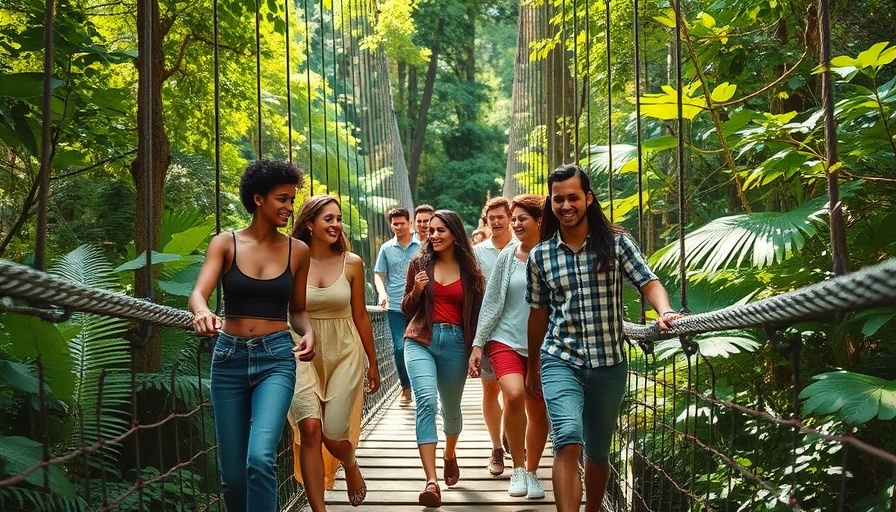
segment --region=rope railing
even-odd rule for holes
[[[634,485],[631,466],[659,481],[660,494],[667,496],[670,492],[712,511],[711,501],[700,496],[695,469],[689,478],[675,472],[690,465],[685,458],[703,453],[728,468],[736,479],[747,481],[769,495],[783,485],[770,476],[757,473],[698,432],[697,422],[702,415],[742,422],[779,438],[782,430],[798,437],[799,442],[812,438],[843,447],[850,447],[856,452],[896,466],[896,456],[849,433],[835,434],[794,417],[782,417],[770,408],[746,405],[716,397],[717,380],[712,361],[700,355],[698,345],[691,354],[683,344],[684,355],[687,359],[687,385],[679,385],[675,361],[670,367],[657,361],[655,355],[632,348],[630,359],[635,367],[630,371],[632,411],[623,418],[623,442],[616,474],[617,485],[630,487],[616,500],[641,502],[645,510],[662,510],[672,497],[660,498],[656,509],[656,500],[645,497],[644,481]],[[643,342],[672,337],[770,324],[780,326],[805,319],[833,318],[845,312],[896,303],[896,258],[877,265],[766,299],[682,318],[675,322],[673,332],[660,333],[655,325],[625,324],[625,334],[632,340]],[[191,317],[188,312],[117,293],[76,284],[15,263],[0,260],[0,295],[50,307],[144,321],[189,330]],[[144,424],[137,422],[121,436],[86,444],[75,451],[49,458],[0,482],[0,489],[23,482],[31,476],[126,441],[129,436],[143,430],[161,429],[167,423],[185,420],[208,405],[204,402],[190,412],[171,411],[158,421]],[[397,382],[391,356],[391,337],[378,307],[368,307],[374,322],[383,385],[378,393],[365,399],[364,411],[365,425],[392,393]],[[178,460],[167,471],[138,483],[109,504],[126,501],[127,497],[192,462]],[[280,452],[282,481],[289,484],[291,452],[287,443]],[[677,417],[670,417],[658,397],[667,397],[677,404]],[[301,501],[301,490],[292,483],[293,491],[287,491],[285,501]],[[700,366],[709,367],[711,377],[700,379]],[[797,498],[786,500],[794,510],[802,510]],[[640,392],[653,388],[660,395],[651,397]],[[696,389],[697,385],[709,386],[709,392]],[[644,444],[646,437],[653,439],[651,447]],[[691,364],[694,353],[698,358],[699,364]],[[648,419],[653,429],[643,430]],[[679,460],[669,466],[668,457]],[[190,461],[201,457],[193,452]]]
[[[772,297],[741,305],[732,306],[715,311],[690,315],[674,322],[674,330],[661,334],[655,323],[644,325],[625,322],[625,333],[630,339],[647,341],[663,338],[763,325],[788,323],[800,320],[823,318],[835,314],[882,305],[896,303],[896,259],[889,259],[877,265]],[[164,326],[190,329],[192,316],[189,312],[149,302],[122,294],[78,285],[27,266],[0,259],[0,296],[7,296],[55,307],[150,322]]]
[[[801,320],[830,318],[846,312],[869,308],[875,306],[896,304],[896,257],[873,266],[772,297],[741,305],[737,305],[710,312],[694,314],[676,320],[673,324],[673,330],[668,333],[660,333],[656,324],[642,325],[625,322],[624,333],[632,340],[646,341],[729,329],[750,327],[768,324],[786,324]]]
[[[163,497],[179,488],[180,498],[174,501],[192,500],[191,511],[223,510],[215,475],[216,442],[207,429],[211,427],[211,406],[202,390],[208,383],[203,369],[209,365],[201,343],[193,343],[183,354],[196,365],[182,365],[176,361],[164,379],[169,386],[158,391],[152,383],[138,380],[132,369],[103,370],[98,380],[95,417],[78,408],[70,412],[82,432],[97,431],[96,439],[84,438],[80,444],[60,453],[58,446],[48,446],[44,459],[25,467],[16,467],[15,473],[0,479],[0,511],[21,510],[34,494],[31,484],[39,486],[43,509],[66,508],[73,502],[86,510],[164,510],[172,497]],[[189,329],[192,315],[188,312],[100,289],[79,285],[38,272],[30,268],[0,260],[0,296],[41,301],[50,296],[63,297],[52,308],[63,306],[79,313],[91,313],[139,320],[168,322],[167,326]],[[397,379],[392,352],[392,342],[383,310],[377,306],[367,306],[373,326],[381,383],[380,391],[364,397],[362,427],[372,420],[386,401],[394,395]],[[113,409],[128,413],[126,404],[108,397],[114,379],[131,382],[128,393],[156,393],[153,400],[161,405],[153,419],[143,415],[127,418],[129,426],[110,438],[101,435],[100,423]],[[287,425],[284,429],[277,461],[280,502],[283,510],[300,510],[304,503],[304,493],[293,477],[292,433]],[[117,479],[96,465],[112,454],[131,449],[139,443],[146,452],[159,454],[153,472]],[[41,421],[48,424],[52,405],[50,397],[41,395],[39,402]],[[176,382],[188,379],[194,390],[191,397],[182,396]],[[40,359],[36,360],[41,388],[45,387],[45,363]],[[39,316],[43,308],[15,308],[7,305],[7,309]],[[70,487],[72,494],[59,501]],[[92,300],[80,300],[89,294],[94,295]],[[20,286],[26,279],[31,279],[29,286]],[[141,398],[141,411],[148,407]],[[193,407],[188,406],[191,401],[199,401]],[[18,284],[18,291],[10,290]],[[129,351],[125,345],[120,350]]]

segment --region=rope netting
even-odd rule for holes
[[[832,350],[833,338],[849,337],[846,327],[822,327],[851,319],[847,311],[867,311],[885,323],[893,316],[894,260],[848,275],[835,113],[834,84],[831,76],[831,9],[826,0],[800,6],[808,14],[775,18],[776,38],[752,38],[767,31],[740,7],[669,1],[550,0],[543,2],[521,2],[504,196],[527,192],[546,194],[546,175],[558,165],[573,162],[586,169],[608,219],[630,229],[646,254],[662,253],[651,261],[680,286],[672,296],[688,314],[696,302],[701,310],[675,322],[672,333],[664,334],[646,320],[645,302],[627,302],[629,316],[640,321],[623,326],[630,345],[629,391],[614,450],[612,492],[604,506],[609,510],[896,510],[896,447],[885,433],[893,415],[891,381],[842,370],[819,374],[807,389],[805,372],[839,365],[818,359]],[[823,162],[827,197],[820,196],[818,212],[826,212],[830,227],[822,265],[833,262],[833,278],[779,293],[769,284],[763,299],[743,302],[742,295],[725,299],[735,306],[704,308],[713,292],[725,296],[725,278],[714,291],[708,282],[722,270],[736,276],[751,247],[755,272],[769,271],[757,258],[762,237],[733,239],[720,222],[688,242],[687,231],[729,211],[751,215],[759,202],[750,190],[758,159],[774,159],[786,153],[749,152],[734,133],[750,123],[750,110],[768,95],[772,108],[766,115],[812,116],[818,159]],[[765,44],[778,46],[774,76],[754,91],[743,91],[747,56],[729,68],[719,63],[745,48]],[[782,82],[813,73],[804,62],[817,51],[820,97],[817,111],[784,113],[787,94],[799,95],[798,87],[781,87]],[[769,226],[769,261],[779,263],[804,239],[788,236],[802,227]],[[711,205],[702,197],[720,189],[730,189],[728,200]],[[785,44],[793,24],[805,38],[805,46]],[[780,149],[772,135],[752,147]],[[865,342],[886,351],[880,335]],[[771,342],[763,348],[756,341],[764,337]],[[787,164],[788,177],[799,171]]]
[[[136,298],[104,288],[110,283],[91,282],[88,269],[47,273],[1,262],[0,341],[12,359],[0,361],[0,370],[10,398],[3,403],[26,422],[0,433],[0,457],[7,461],[0,478],[0,510],[221,510],[213,424],[208,396],[209,341],[190,336],[191,315],[183,310],[184,292],[157,292],[159,274],[140,269],[165,267],[165,259],[148,250],[130,268],[137,268]],[[304,195],[331,194],[341,199],[347,239],[366,262],[371,262],[379,245],[391,236],[384,213],[393,206],[413,207],[401,143],[389,88],[389,70],[382,49],[363,43],[373,34],[378,5],[370,0],[310,0],[238,3],[214,1],[191,7],[191,15],[198,15],[197,31],[184,39],[177,63],[188,70],[163,77],[171,85],[195,91],[194,113],[182,115],[213,142],[215,232],[239,227],[225,218],[222,183],[239,175],[245,162],[237,154],[294,161],[306,172]],[[138,197],[138,232],[145,233],[144,247],[156,247],[161,203],[140,200],[159,186],[155,163],[171,157],[145,148],[160,147],[159,132],[177,133],[181,115],[167,116],[164,127],[161,122],[161,97],[146,85],[160,82],[160,67],[149,58],[138,61],[140,105],[160,105],[159,109],[138,107],[140,146],[136,167],[143,179],[135,183],[146,195]],[[91,15],[127,18],[141,55],[161,54],[162,38],[136,36],[159,33],[165,7],[150,0],[137,1],[137,24],[110,4],[92,7]],[[397,384],[388,328],[379,308],[371,308],[381,377],[381,390],[364,398],[364,421],[369,420]],[[278,460],[280,506],[302,505],[303,495],[293,476],[291,433],[285,428]],[[70,6],[46,1],[45,86],[55,80],[53,15],[69,15]],[[44,269],[47,201],[41,200],[35,266]],[[150,372],[140,369],[150,337],[160,341],[161,369]],[[48,196],[53,136],[42,139],[42,199]],[[45,129],[52,129],[51,94],[45,95]],[[213,76],[213,88],[191,82],[192,74]],[[73,287],[70,271],[88,278]],[[102,259],[92,252],[80,263]],[[105,276],[114,275],[113,269],[101,266]],[[252,91],[243,88],[251,75]],[[58,325],[38,322],[34,316]]]

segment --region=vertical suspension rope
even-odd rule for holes
[[[214,159],[215,181],[215,234],[219,234],[221,230],[221,128],[220,101],[220,64],[219,41],[219,14],[218,10],[219,4],[218,0],[213,0],[213,78],[214,96],[213,100],[214,118]],[[222,302],[222,291],[220,278],[215,289],[215,314],[220,314]]]
[[[337,2],[334,0],[331,4],[331,12],[330,16],[331,20],[330,27],[332,48],[333,74],[332,86],[333,96],[333,107],[334,111],[333,116],[334,128],[335,158],[337,193],[339,195],[341,172],[340,165],[342,161],[340,149],[340,122],[338,112],[340,103],[339,99],[340,95],[338,89],[339,79],[338,75],[342,74],[340,68],[338,58],[336,30],[336,16]],[[328,194],[331,190],[328,177],[327,190]]]
[[[590,27],[590,6],[591,0],[585,0],[585,81],[583,84],[583,92],[585,99],[586,136],[587,140],[586,145],[589,149],[589,156],[591,151],[591,147],[593,142],[591,136],[591,85],[594,80],[592,76],[591,63],[591,45],[592,43]]]
[[[845,226],[839,192],[839,172],[836,167],[839,162],[836,122],[834,115],[834,92],[830,67],[831,53],[830,10],[830,0],[819,0],[818,9],[819,21],[821,64],[822,70],[822,95],[824,118],[825,158],[827,162],[827,182],[829,202],[829,227],[831,239],[831,248],[833,263],[833,274],[842,275],[848,272],[848,259]]]
[[[635,93],[635,112],[637,175],[638,209],[637,216],[638,241],[643,249],[647,249],[646,234],[644,223],[644,212],[645,208],[644,199],[643,149],[641,109],[641,104],[640,100],[642,93],[640,27],[640,0],[633,0],[633,30]],[[646,302],[644,296],[639,294],[639,323],[645,324],[646,320]]]
[[[303,0],[305,32],[305,57],[307,96],[307,137],[305,142],[308,148],[308,176],[310,195],[314,195],[314,182],[313,178],[314,174],[313,158],[312,129],[312,106],[313,94],[311,82],[311,55],[310,32],[311,32],[308,5],[312,0]]]
[[[341,66],[339,67],[342,84],[342,94],[335,97],[342,97],[342,121],[336,125],[342,124],[342,132],[344,140],[344,156],[345,170],[350,173],[349,161],[350,143],[349,138],[351,134],[348,128],[351,120],[350,113],[349,90],[347,86],[347,73],[351,71],[351,64],[346,60],[349,53],[346,47],[346,40],[345,9],[344,0],[339,1],[340,27],[340,39],[342,44],[341,53]],[[339,173],[337,183],[337,193],[341,198],[342,192],[342,166],[338,165]],[[345,176],[346,183],[350,190],[351,185],[349,175]],[[339,157],[338,164],[342,163],[343,159]],[[339,147],[337,144],[337,159],[339,154]],[[337,130],[337,141],[339,132]]]
[[[318,5],[319,13],[319,21],[321,52],[321,69],[322,87],[321,96],[323,104],[322,107],[323,120],[322,125],[323,129],[324,167],[324,193],[329,192],[329,183],[330,179],[329,172],[329,142],[328,119],[327,102],[328,104],[328,93],[327,91],[329,82],[327,72],[325,41],[325,19],[324,15],[325,11],[324,0],[320,0]]]
[[[604,0],[605,8],[605,25],[606,64],[607,84],[606,88],[607,96],[607,127],[608,189],[610,209],[609,219],[611,223],[615,223],[614,202],[614,190],[613,171],[614,173],[612,146],[613,142],[612,115],[612,81],[611,46],[611,23],[610,0]]]
[[[291,38],[290,29],[289,6],[291,0],[284,0],[285,44],[285,65],[286,69],[285,73],[286,87],[288,140],[288,156],[287,160],[293,164],[293,124],[292,113],[291,90]]]
[[[256,159],[263,159],[262,140],[262,96],[261,73],[261,44],[260,25],[261,21],[260,6],[261,0],[255,0],[255,38],[256,60],[256,91],[257,125],[257,136]]]
[[[678,217],[679,239],[679,268],[681,307],[683,312],[689,312],[687,297],[686,257],[684,233],[685,229],[685,196],[686,188],[685,184],[684,131],[683,106],[681,32],[683,24],[681,12],[681,0],[673,0],[675,15],[675,68],[677,115],[677,145],[676,164],[678,168]]]
[[[361,153],[363,147],[363,140],[360,135],[361,112],[358,106],[364,104],[360,99],[361,92],[360,87],[360,71],[359,67],[360,61],[360,55],[356,54],[357,42],[354,34],[362,34],[359,21],[364,14],[358,7],[357,0],[349,0],[349,26],[352,39],[350,47],[350,68],[352,73],[353,121],[353,126],[355,130],[354,145],[355,196],[352,200],[358,213],[357,231],[356,235],[360,243],[362,239],[362,223],[361,208],[362,182],[360,174],[360,170],[363,163]],[[367,243],[359,246],[359,251],[364,261],[371,262],[372,256]],[[372,227],[372,223],[368,223],[368,240],[370,236],[369,228]],[[369,272],[372,265],[368,264],[365,269]],[[348,194],[352,197],[351,186]]]
[[[41,133],[41,146],[40,167],[38,177],[38,193],[37,226],[34,261],[33,267],[41,271],[45,269],[46,242],[48,227],[48,201],[53,152],[52,145],[52,81],[55,53],[54,40],[55,0],[45,0],[44,30],[44,46],[42,100]]]
[[[572,32],[573,42],[573,75],[572,79],[573,89],[572,99],[573,107],[573,118],[570,120],[573,124],[573,160],[575,164],[580,164],[580,137],[578,117],[579,107],[579,85],[580,77],[579,68],[578,27],[578,0],[572,0],[572,8],[573,28]],[[564,15],[564,31],[566,26],[565,13]],[[586,54],[588,49],[586,45]]]

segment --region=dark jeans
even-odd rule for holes
[[[402,389],[409,389],[411,385],[405,362],[404,351],[404,333],[410,320],[401,312],[389,310],[387,313],[387,319],[393,343],[393,351],[396,369]]]

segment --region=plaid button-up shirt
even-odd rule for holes
[[[636,243],[626,234],[615,235],[616,267],[602,272],[595,271],[596,255],[589,247],[589,236],[580,250],[575,251],[562,241],[558,232],[553,237],[538,244],[529,254],[526,300],[534,308],[549,308],[548,330],[541,351],[585,367],[611,366],[624,361],[623,340],[623,317],[622,280],[623,276],[638,288],[657,278],[647,265]]]

